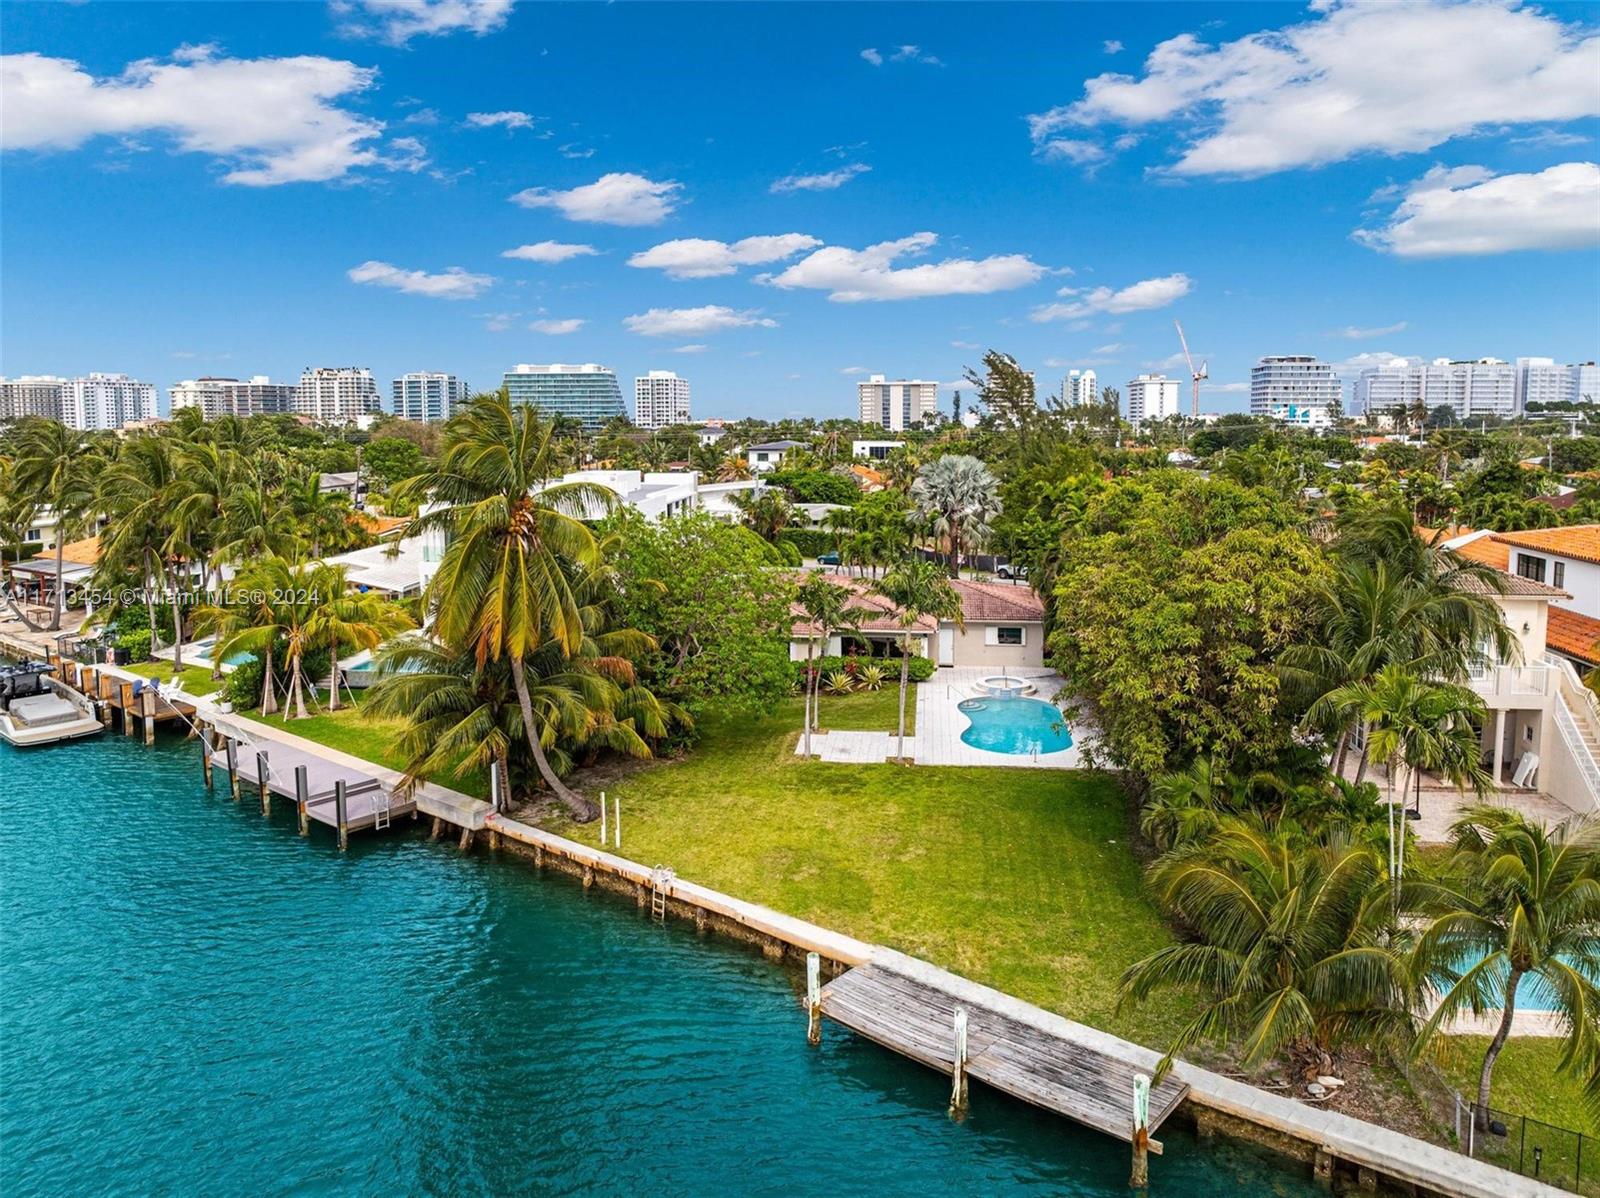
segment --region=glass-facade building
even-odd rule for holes
[[[535,405],[546,418],[559,415],[577,419],[587,430],[597,430],[616,417],[625,417],[626,413],[616,373],[608,367],[592,364],[518,365],[504,375],[504,385],[512,402]]]
[[[392,385],[393,413],[405,420],[428,423],[446,421],[456,408],[468,400],[468,387],[462,379],[452,374],[428,372],[412,372],[394,379]]]

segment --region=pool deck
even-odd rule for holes
[[[1038,756],[1002,753],[974,748],[960,739],[971,722],[957,707],[963,699],[979,696],[978,683],[997,674],[994,668],[942,668],[917,688],[915,734],[907,736],[905,753],[918,765],[1049,769],[1076,769],[1084,766],[1082,751],[1085,729],[1072,726],[1074,744],[1071,748]],[[812,736],[812,754],[825,762],[860,764],[881,763],[896,756],[896,737],[893,732],[834,731]],[[1009,676],[1028,678],[1036,688],[1032,697],[1048,701],[1064,684],[1060,676],[1047,669],[1012,669]],[[797,739],[796,754],[804,751]]]

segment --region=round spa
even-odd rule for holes
[[[977,685],[977,689],[992,697],[1001,699],[1018,697],[1033,694],[1037,687],[1028,679],[1005,676],[993,676],[982,679]]]

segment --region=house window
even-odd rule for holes
[[[1024,642],[1024,630],[1020,627],[998,627],[997,632],[997,644],[1004,646],[1022,646]]]
[[[1552,563],[1552,585],[1558,588],[1564,587],[1565,562],[1556,561]]]
[[[1517,565],[1517,575],[1538,582],[1544,582],[1546,575],[1546,561],[1542,558],[1519,553]]]

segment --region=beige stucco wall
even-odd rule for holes
[[[1548,617],[1548,600],[1511,596],[1496,596],[1496,602],[1501,608],[1508,627],[1521,644],[1523,653],[1522,665],[1538,664],[1545,653]],[[1528,630],[1523,632],[1524,624]]]
[[[982,667],[1041,668],[1044,663],[1043,629],[1040,623],[997,622],[987,624],[968,621],[965,630],[954,628],[953,653],[953,665],[957,667]],[[1025,628],[1023,646],[990,645],[985,643],[986,629],[1000,626]]]

